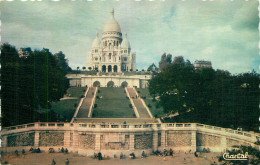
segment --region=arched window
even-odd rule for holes
[[[118,40],[116,45],[118,46]]]
[[[105,46],[107,46],[107,41],[105,41]]]
[[[116,46],[116,42],[114,40],[114,46]]]
[[[112,56],[110,52],[109,54],[109,59],[111,59],[111,55]]]

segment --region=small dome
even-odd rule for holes
[[[127,34],[125,34],[125,38],[123,40],[121,44],[121,48],[126,49],[132,48],[130,46],[130,43],[127,38]]]
[[[92,44],[92,48],[95,48],[100,47],[100,41],[98,37],[98,33],[96,33],[96,37],[93,42]]]
[[[110,18],[106,23],[104,27],[103,33],[104,32],[110,32],[108,31],[120,32],[121,34],[121,29],[117,21],[115,20],[114,15],[114,10],[113,8],[111,12],[111,16]]]

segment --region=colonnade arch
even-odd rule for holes
[[[99,81],[95,81],[93,84],[94,87],[100,87],[100,82]]]
[[[128,83],[125,81],[121,83],[121,87],[122,87],[124,88],[128,86]]]
[[[115,66],[111,65],[102,65],[101,71],[104,72],[118,72],[119,71],[118,68],[119,68],[118,65],[113,65]]]
[[[113,81],[109,81],[107,84],[107,87],[113,87],[115,83]]]

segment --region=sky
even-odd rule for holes
[[[154,63],[158,66],[161,56],[164,52],[173,56],[182,56],[193,63],[196,60],[210,60],[214,69],[218,69],[227,70],[233,74],[242,73],[254,70],[259,72],[259,66],[260,62],[258,45],[259,37],[258,25],[259,21],[258,12],[258,0],[216,0],[212,1],[192,0],[157,0],[153,1],[145,0],[138,1],[130,0],[96,0],[90,1],[84,0],[58,1],[29,1],[25,2],[17,1],[9,2],[0,0],[1,20],[1,43],[7,42],[13,45],[18,49],[21,47],[30,47],[33,49],[49,48],[53,54],[62,51],[69,60],[69,64],[74,70],[78,65],[81,68],[85,65],[87,57],[87,53],[91,50],[91,46],[97,32],[102,33],[104,25],[109,18],[111,9],[114,8],[115,12],[115,18],[118,22],[121,28],[122,33],[126,33],[131,45],[132,51],[136,52],[136,61],[138,69],[147,69],[148,66]]]

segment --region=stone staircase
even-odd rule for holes
[[[150,113],[148,108],[139,96],[135,89],[130,87],[127,87],[126,90],[128,91],[130,98],[131,100],[132,98],[133,103],[137,110],[139,114],[140,118],[152,118],[152,117],[151,113]]]
[[[96,89],[96,87],[89,87],[89,90],[86,96],[83,100],[81,107],[80,107],[77,115],[76,118],[88,118],[89,116],[89,115],[91,108],[93,99],[95,99],[94,96]]]

